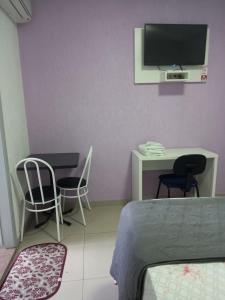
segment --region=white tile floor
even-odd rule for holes
[[[50,298],[56,300],[63,299],[70,300],[117,300],[117,286],[114,285],[109,273],[115,241],[118,222],[120,213],[122,206],[118,205],[108,205],[106,206],[99,206],[93,207],[91,211],[85,211],[87,222],[86,228],[69,217],[64,217],[68,220],[72,221],[72,226],[61,225],[62,241],[67,247],[68,251],[61,286],[57,294]],[[55,242],[54,237],[56,237],[56,225],[54,221],[49,221],[49,223],[40,229],[30,231],[25,234],[24,241],[20,244],[20,249],[31,245],[46,242]],[[75,217],[79,222],[81,216],[77,213]]]

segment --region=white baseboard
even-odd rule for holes
[[[130,201],[126,200],[101,200],[97,201],[93,201],[91,202],[91,206],[95,207],[98,206],[110,206],[114,205],[123,206],[125,205]]]

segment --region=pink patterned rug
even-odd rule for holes
[[[7,276],[0,289],[0,300],[7,300],[24,299],[29,300],[43,300],[52,297],[58,290],[60,286],[65,262],[67,251],[66,247],[64,245],[56,243],[45,243],[42,244],[31,246],[21,251],[16,258]]]

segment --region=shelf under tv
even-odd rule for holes
[[[188,81],[190,77],[190,73],[189,71],[179,70],[167,70],[165,71],[161,71],[160,73],[161,81],[165,81],[169,82],[174,81],[183,82]]]

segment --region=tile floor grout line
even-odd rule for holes
[[[86,239],[85,228],[84,230],[84,235],[83,250],[83,266],[82,281],[82,300],[84,300],[84,267],[85,253],[85,245]]]
[[[100,276],[89,278],[85,278],[84,281],[89,281],[94,280],[98,279],[96,280],[101,279],[112,279],[113,282],[113,280],[110,274],[107,276]]]
[[[101,234],[112,233],[118,232],[116,231],[118,230],[109,230],[111,231],[99,232],[93,233],[89,233],[85,231],[87,235]]]
[[[82,279],[70,279],[66,280],[62,280],[61,283],[65,283],[76,282],[80,282],[84,280]]]

